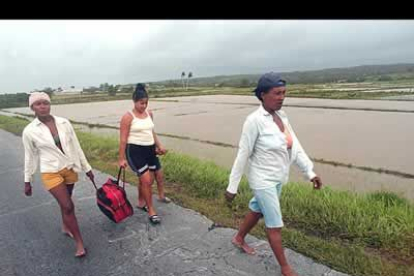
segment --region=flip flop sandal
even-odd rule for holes
[[[159,224],[161,222],[161,218],[157,215],[151,215],[153,216],[149,216],[149,221],[154,224]]]
[[[136,206],[136,208],[141,210],[145,212],[148,212],[149,210],[147,206],[146,205],[142,207],[138,206]]]

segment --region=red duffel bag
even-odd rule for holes
[[[96,191],[97,200],[97,204],[100,210],[110,219],[114,222],[118,223],[122,221],[128,217],[133,215],[133,210],[132,206],[128,200],[125,190],[125,168],[120,167],[117,179],[108,178],[108,180],[98,189],[95,183],[93,183],[97,192]],[[121,173],[123,170],[123,178],[122,180],[123,184],[122,188],[119,184]]]

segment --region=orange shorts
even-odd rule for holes
[[[63,169],[56,173],[42,173],[41,176],[44,186],[46,190],[49,190],[61,184],[73,184],[78,181],[78,174],[71,169],[63,168],[65,169]]]

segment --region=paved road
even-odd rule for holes
[[[218,228],[208,231],[213,222],[194,211],[172,204],[158,204],[157,209],[163,218],[162,225],[151,226],[145,213],[137,209],[133,217],[118,225],[111,222],[99,211],[95,203],[94,190],[91,184],[82,176],[76,187],[74,197],[77,215],[89,255],[84,259],[75,259],[73,255],[75,249],[72,240],[60,233],[60,214],[57,203],[43,188],[38,175],[36,175],[32,198],[26,198],[23,193],[23,150],[20,137],[0,130],[0,253],[0,276],[7,276],[70,276],[97,275],[101,276],[168,275],[206,276],[211,275],[236,276],[280,275],[279,268],[267,242],[249,236],[247,240],[255,246],[258,254],[252,257],[245,255],[231,245],[230,240],[235,233],[235,229]],[[318,275],[335,276],[343,275],[313,261],[291,250],[287,250],[288,259],[301,276],[314,276]],[[108,175],[95,171],[97,182],[102,183],[107,179]],[[132,201],[136,201],[136,188],[128,186],[128,194]]]

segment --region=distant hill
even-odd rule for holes
[[[290,84],[311,84],[337,82],[352,82],[375,81],[386,81],[408,79],[414,79],[414,64],[392,64],[390,65],[366,65],[342,68],[332,68],[319,70],[305,71],[282,72],[280,73]],[[241,75],[230,75],[194,78],[190,80],[191,86],[228,86],[245,87],[254,86],[259,78],[261,74],[245,74]],[[176,79],[174,80],[170,80],[155,82],[151,82],[151,84],[170,86],[181,86],[181,79]]]

